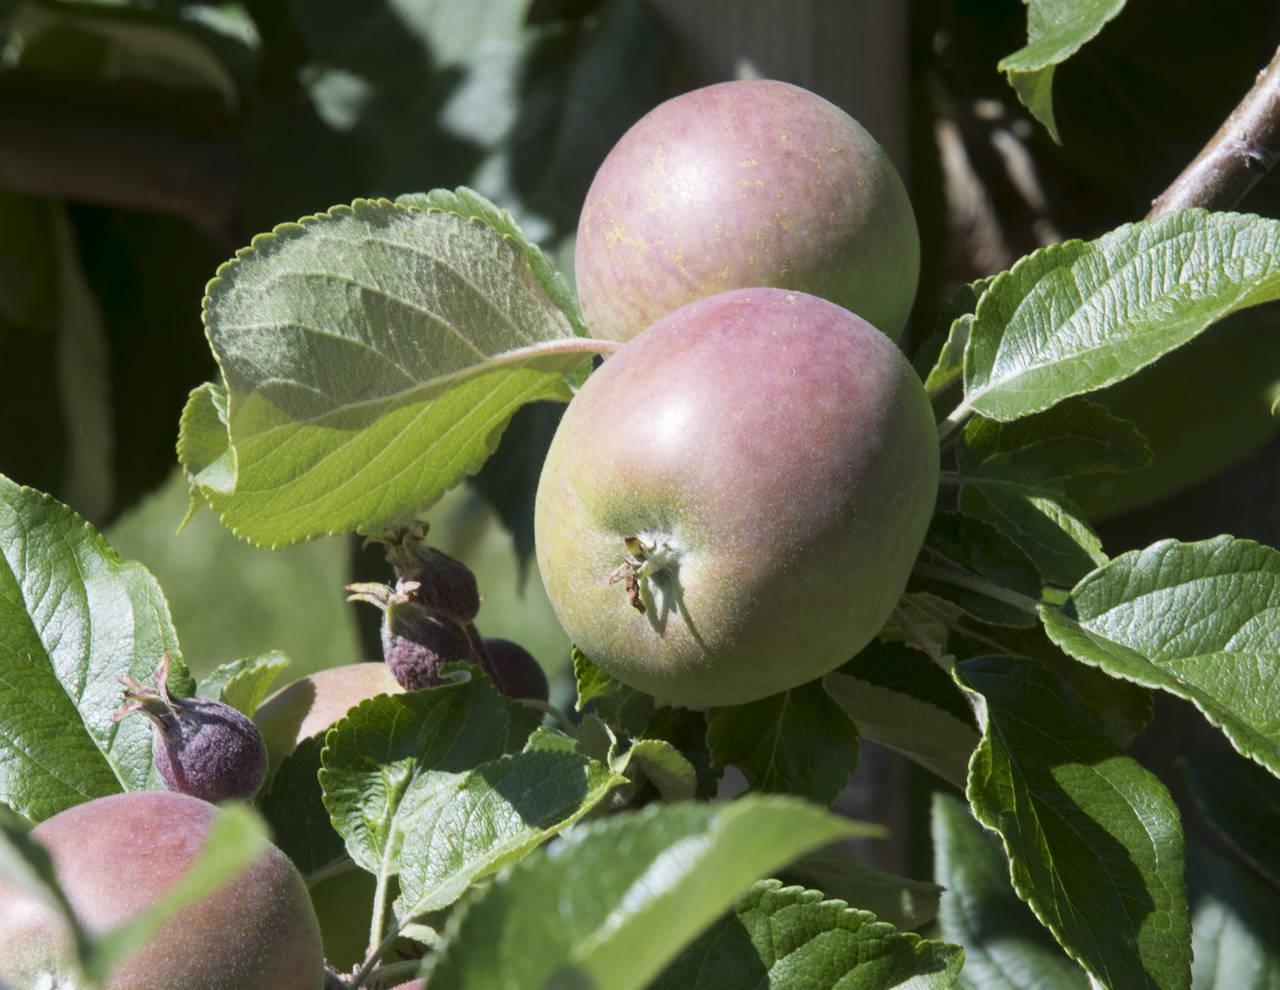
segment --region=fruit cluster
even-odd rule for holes
[[[578,230],[574,271],[584,314],[594,334],[624,341],[573,397],[550,447],[536,495],[535,540],[540,571],[557,617],[583,654],[622,682],[677,704],[725,705],[749,702],[819,677],[852,657],[882,628],[904,588],[934,508],[939,472],[935,419],[922,383],[894,342],[912,305],[918,274],[918,235],[906,191],[883,150],[854,119],[813,93],[779,81],[755,80],[719,84],[676,97],[644,116],[610,152],[589,189]]]
[[[473,622],[481,605],[475,576],[464,563],[423,542],[427,528],[424,524],[396,529],[384,539],[389,561],[396,575],[395,584],[363,583],[348,585],[349,600],[371,602],[383,611],[381,634],[384,660],[397,682],[406,690],[424,689],[442,683],[442,667],[451,662],[469,662],[479,665],[509,697],[548,701],[548,686],[545,673],[528,651],[510,640],[480,636]]]

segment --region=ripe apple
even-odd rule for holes
[[[822,296],[856,313],[895,340],[901,333],[913,303],[919,272],[919,238],[913,210],[900,177],[881,146],[856,120],[827,100],[801,87],[773,80],[746,80],[720,83],[682,94],[655,107],[629,130],[606,156],[589,188],[580,217],[575,252],[575,279],[584,316],[595,337],[624,341],[686,303],[730,289],[755,286],[783,287]]]
[[[864,320],[824,299],[772,287],[729,291],[682,307],[625,344],[588,379],[566,409],[546,457],[534,504],[536,556],[550,601],[567,633],[588,658],[624,683],[670,701],[694,705],[745,703],[817,678],[849,659],[882,628],[904,587],[935,505],[939,466],[935,422],[923,385],[895,344]]]
[[[324,983],[324,963],[319,928],[303,879],[289,858],[270,844],[260,857],[213,895],[178,913],[150,940],[111,974],[106,990],[318,990]],[[214,805],[189,795],[163,791],[136,791],[97,798],[62,811],[37,825],[29,835],[49,853],[57,878],[79,920],[90,933],[102,933],[141,914],[171,887],[194,861],[218,812]],[[70,935],[61,917],[48,906],[0,881],[0,985],[31,986],[55,973],[69,980]],[[71,986],[57,981],[38,985]]]

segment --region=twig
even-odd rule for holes
[[[1163,193],[1154,200],[1146,219],[1152,219],[1177,208],[1200,207],[1211,209],[1229,209],[1236,205],[1280,158],[1280,48],[1269,63],[1258,75],[1253,86],[1203,149]]]

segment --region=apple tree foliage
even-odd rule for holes
[[[196,899],[237,868],[265,825],[312,882],[355,869],[372,877],[374,900],[349,921],[369,931],[370,958],[346,976],[349,985],[422,975],[428,987],[731,987],[1218,988],[1273,985],[1280,976],[1280,942],[1264,933],[1280,907],[1280,550],[1248,539],[1162,540],[1111,557],[1072,489],[1082,478],[1148,469],[1154,450],[1139,427],[1099,400],[1232,315],[1280,298],[1280,221],[1253,214],[1186,209],[1037,249],[938,308],[938,328],[912,355],[936,407],[945,463],[939,506],[896,614],[872,645],[827,677],[751,704],[701,711],[668,707],[613,680],[575,652],[571,698],[563,712],[510,701],[477,669],[460,664],[439,687],[368,699],[282,761],[249,816],[235,809],[166,911]],[[609,342],[593,340],[558,265],[499,203],[465,186],[339,204],[256,236],[208,281],[201,314],[216,373],[190,392],[177,429],[177,456],[194,498],[246,542],[264,549],[344,534],[374,535],[429,506],[487,464],[512,417],[532,403],[567,402]],[[0,480],[0,791],[3,876],[59,903],[46,858],[24,837],[28,825],[97,795],[158,786],[145,720],[112,721],[122,673],[143,681],[167,651],[179,683],[252,714],[286,664],[277,652],[239,659],[194,682],[160,584],[68,505],[18,480]],[[903,753],[940,783],[929,808],[935,883],[883,874],[834,844],[878,831],[828,810],[858,767],[861,738]],[[1029,3],[1026,46],[999,64],[1034,116],[1055,134],[1053,71],[1107,26],[1124,2]],[[1129,752],[1161,694],[1191,705],[1232,751],[1188,763],[1187,786],[1227,851],[1189,843],[1170,787]],[[162,913],[81,943],[86,973],[98,977],[161,921]],[[726,769],[741,773],[747,793],[727,801],[716,794]]]

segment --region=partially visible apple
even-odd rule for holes
[[[362,701],[380,694],[400,693],[404,690],[384,662],[361,662],[320,670],[296,680],[277,690],[258,707],[253,718],[267,744],[270,772],[306,738],[323,732],[344,716],[350,708]]]
[[[896,345],[864,320],[824,299],[772,287],[726,292],[681,308],[624,345],[587,380],[565,411],[546,457],[535,503],[535,552],[550,601],[566,632],[587,657],[623,683],[670,701],[694,705],[727,705],[748,702],[816,679],[852,657],[881,629],[901,595],[932,515],[938,486],[939,456],[934,415],[920,380]]]
[[[720,83],[684,93],[655,107],[624,134],[600,166],[586,196],[579,221],[575,253],[575,279],[585,319],[596,337],[624,341],[688,302],[734,288],[768,286],[800,290],[829,299],[863,317],[894,340],[900,335],[914,302],[919,270],[919,238],[913,210],[901,178],[879,143],[850,115],[810,90],[775,80],[743,80]]]
[[[261,856],[214,894],[176,914],[108,977],[105,990],[319,990],[324,980],[324,963],[318,923],[300,872],[279,848],[269,844]],[[215,805],[187,795],[164,791],[134,791],[93,799],[60,812],[37,825],[29,836],[48,852],[58,881],[79,921],[90,933],[101,934],[140,915],[176,884],[198,855],[218,812]],[[0,984],[16,986],[73,986],[70,934],[61,916],[45,903],[0,881]]]

